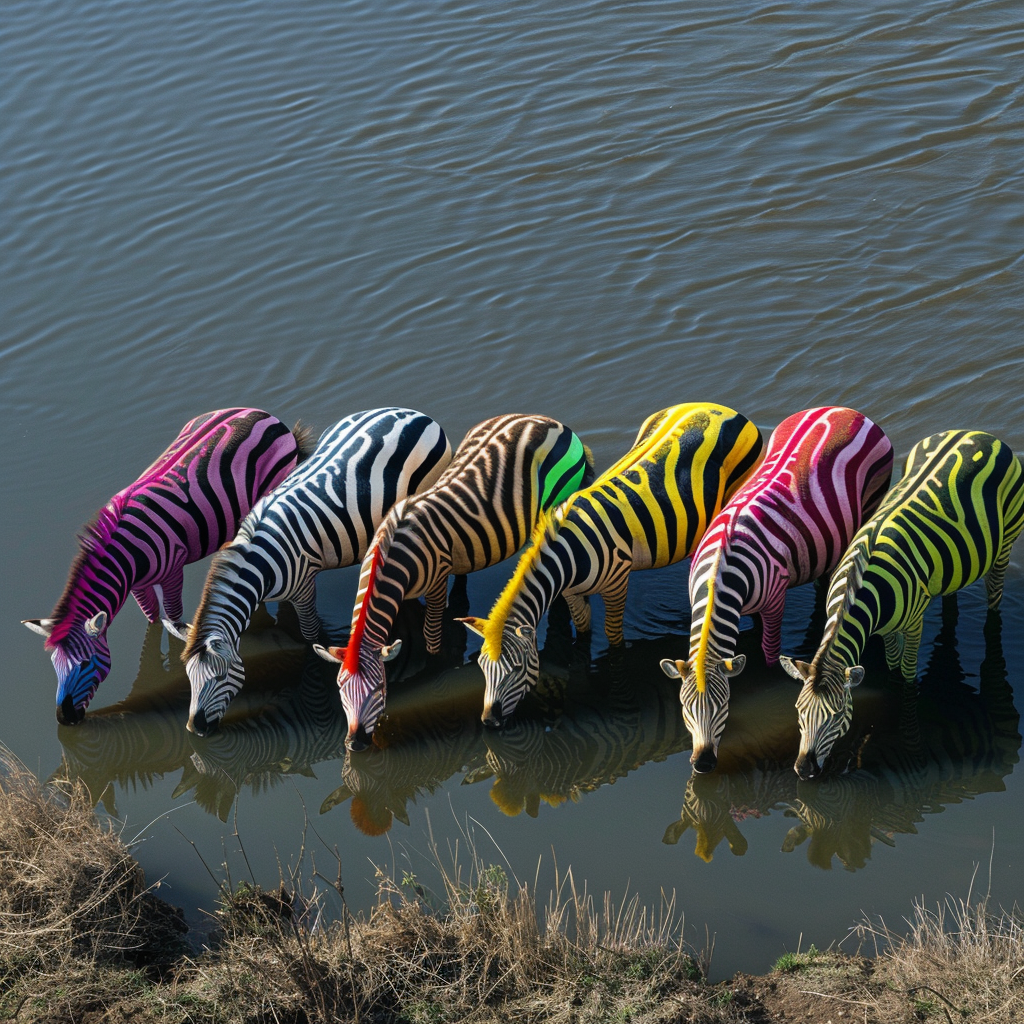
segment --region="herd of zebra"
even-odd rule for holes
[[[982,431],[948,430],[914,445],[899,483],[890,490],[894,451],[883,431],[863,414],[835,405],[795,413],[773,430],[763,455],[761,433],[749,419],[722,405],[688,402],[648,417],[629,452],[598,477],[588,448],[570,428],[549,417],[506,414],[472,428],[454,453],[441,427],[425,414],[402,408],[375,409],[343,418],[312,445],[308,432],[255,409],[220,410],[195,418],[137,480],[114,496],[85,530],[63,593],[51,617],[24,623],[45,637],[58,676],[57,717],[64,725],[77,723],[110,668],[107,626],[131,593],[147,616],[186,642],[183,656],[192,692],[187,728],[200,736],[215,729],[244,680],[239,640],[261,601],[290,601],[305,638],[325,660],[336,663],[350,751],[368,747],[386,706],[386,662],[398,655],[402,641],[391,637],[402,602],[424,596],[426,650],[438,651],[450,575],[463,576],[524,552],[488,616],[458,619],[484,639],[478,662],[486,681],[482,721],[495,728],[507,722],[538,676],[537,628],[556,597],[564,597],[578,634],[590,631],[589,595],[603,596],[608,642],[619,647],[630,571],[663,567],[690,557],[689,596],[692,613],[688,658],[662,660],[664,674],[679,681],[683,720],[691,737],[694,772],[714,771],[728,712],[731,679],[747,660],[736,650],[741,615],[759,615],[764,656],[803,683],[796,704],[800,743],[795,769],[801,779],[817,777],[853,714],[850,689],[863,679],[861,657],[869,635],[882,635],[889,667],[914,680],[925,609],[932,597],[950,594],[985,576],[990,608],[998,604],[1012,544],[1024,527],[1024,467],[1007,445]],[[780,628],[787,589],[829,576],[825,632],[810,664],[780,657]],[[362,561],[347,647],[328,644],[316,610],[316,574]],[[182,604],[183,566],[216,552],[193,624],[185,624]]]

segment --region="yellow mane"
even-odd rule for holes
[[[499,660],[501,653],[503,629],[516,598],[522,587],[525,578],[538,561],[543,544],[549,532],[554,532],[556,521],[554,510],[548,510],[540,514],[531,536],[530,545],[521,557],[513,575],[496,600],[486,621],[483,632],[484,636],[483,651],[490,660],[495,662]]]
[[[703,618],[697,653],[694,662],[694,666],[696,677],[696,686],[699,693],[704,693],[706,689],[706,662],[708,643],[713,616],[714,589],[721,552],[715,554],[714,562],[707,581],[708,596]]]

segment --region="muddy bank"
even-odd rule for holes
[[[545,902],[509,881],[502,868],[474,860],[442,870],[442,892],[427,891],[414,876],[379,878],[378,902],[369,916],[348,914],[336,864],[321,856],[304,883],[290,878],[275,892],[243,884],[223,887],[213,933],[201,947],[189,935],[180,912],[159,898],[119,837],[96,820],[83,787],[62,791],[46,788],[8,757],[0,770],[0,1018],[24,1021],[366,1022],[428,1024],[462,1021],[669,1022],[908,1022],[920,1020],[990,1022],[1024,1021],[1024,927],[1019,916],[993,912],[983,903],[950,903],[943,909],[909,908],[911,933],[900,938],[866,921],[860,932],[871,958],[814,950],[782,955],[771,973],[709,984],[703,954],[681,944],[673,902],[652,910],[632,901],[595,900],[569,873]]]

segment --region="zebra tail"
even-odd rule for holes
[[[305,462],[313,453],[316,447],[317,437],[315,428],[310,425],[304,424],[301,420],[297,420],[291,432],[295,439],[298,451],[297,464]]]
[[[596,478],[595,460],[592,449],[584,442],[583,446],[586,466],[580,486],[581,490],[591,485]]]

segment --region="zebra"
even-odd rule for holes
[[[304,639],[317,640],[321,625],[316,609],[316,576],[320,571],[354,564],[362,558],[375,531],[395,502],[432,485],[451,460],[450,443],[440,426],[425,414],[402,408],[382,408],[349,415],[324,432],[308,461],[279,488],[260,503],[244,518],[234,540],[214,558],[183,656],[193,691],[187,728],[199,736],[214,730],[245,677],[238,651],[239,639],[259,602],[287,600],[295,607]]]
[[[188,422],[168,448],[132,484],[115,494],[80,534],[80,550],[72,564],[64,590],[50,618],[22,620],[29,629],[45,637],[58,678],[56,712],[58,723],[70,725],[80,722],[91,699],[110,669],[111,658],[106,635],[110,623],[131,593],[150,622],[161,621],[174,636],[184,639],[182,596],[184,565],[206,557],[230,539],[252,507],[310,453],[308,430],[298,425],[291,431],[276,417],[254,408],[232,408],[205,413]]]
[[[783,668],[803,685],[796,703],[800,728],[800,746],[794,768],[801,779],[817,778],[837,739],[848,730],[852,713],[851,689],[864,679],[860,658],[871,633],[884,637],[887,664],[907,681],[915,679],[924,612],[933,596],[951,594],[985,575],[989,608],[998,607],[1012,545],[1024,526],[1024,467],[1008,446],[990,434],[979,431],[949,430],[932,435],[915,445],[907,459],[903,477],[856,535],[833,576],[827,596],[827,625],[812,663],[782,659]]]
[[[729,709],[730,679],[744,669],[745,655],[735,655],[741,615],[759,614],[762,622],[762,648],[769,667],[779,662],[782,621],[787,589],[831,574],[864,519],[875,511],[890,483],[893,463],[893,447],[882,430],[862,413],[836,406],[806,410],[786,418],[772,434],[760,468],[711,523],[694,554],[688,581],[692,613],[688,661],[665,659],[660,665],[667,676],[679,680],[683,719],[693,739],[691,762],[696,773],[713,772]]]
[[[664,409],[645,420],[631,449],[595,482],[540,519],[512,577],[496,601],[487,619],[469,617],[461,621],[485,640],[478,660],[487,680],[482,721],[495,728],[508,718],[538,677],[536,627],[556,596],[565,594],[578,632],[590,631],[590,609],[582,596],[598,593],[605,599],[605,633],[613,647],[623,644],[622,625],[630,571],[666,566],[690,556],[713,516],[751,474],[763,444],[758,430],[749,419],[722,405],[690,403]]]
[[[510,414],[489,419],[472,428],[458,448],[450,466],[429,490],[398,503],[379,529],[362,563],[348,647],[316,648],[324,659],[338,664],[338,684],[349,724],[348,749],[356,751],[367,748],[386,701],[385,661],[396,655],[402,642],[387,643],[400,602],[426,595],[425,631],[428,653],[438,652],[449,575],[477,571],[512,556],[528,538],[539,515],[593,480],[593,456],[572,429],[556,420],[540,415]]]

